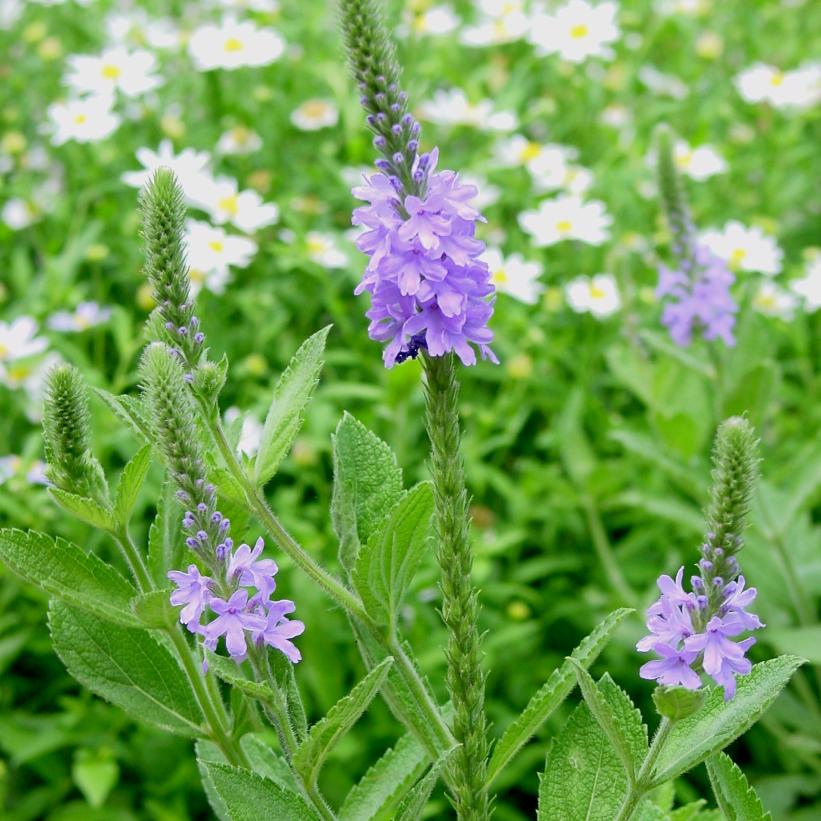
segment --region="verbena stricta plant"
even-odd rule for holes
[[[419,357],[423,367],[431,480],[405,489],[401,469],[387,444],[346,413],[334,434],[331,520],[339,542],[337,568],[327,569],[300,545],[271,508],[265,490],[298,434],[320,374],[329,328],[319,330],[300,347],[275,387],[256,456],[243,458],[220,413],[220,396],[230,372],[225,358],[214,361],[192,297],[184,241],[186,214],[180,187],[168,169],[158,169],[141,195],[146,274],[156,302],[139,368],[139,391],[119,397],[97,390],[96,396],[144,443],[121,473],[114,492],[93,451],[88,389],[79,370],[64,364],[49,372],[43,431],[51,494],[59,506],[108,537],[122,559],[109,562],[78,545],[36,531],[0,530],[0,557],[11,570],[50,596],[49,624],[56,652],[79,683],[141,721],[193,740],[204,789],[217,818],[230,820],[420,819],[439,781],[460,819],[489,819],[503,773],[578,684],[583,697],[551,743],[541,778],[537,816],[545,821],[716,818],[700,800],[673,811],[673,781],[705,762],[717,804],[727,818],[762,819],[767,817],[741,771],[722,751],[767,709],[803,660],[788,655],[754,664],[746,656],[760,621],[750,610],[757,592],[746,585],[738,557],[759,464],[755,433],[744,417],[724,421],[715,438],[713,483],[697,570],[685,588],[684,571],[659,577],[660,598],[647,610],[648,633],[637,649],[655,654],[635,675],[659,682],[653,696],[660,718],[651,744],[641,714],[607,672],[596,682],[588,671],[617,629],[639,618],[624,607],[609,614],[553,673],[506,728],[492,729],[484,713],[485,676],[505,676],[505,669],[486,669],[481,651],[478,594],[473,582],[467,483],[461,455],[457,373],[481,356],[495,363],[490,329],[493,290],[475,231],[480,215],[469,203],[476,192],[451,171],[437,171],[437,151],[421,151],[421,134],[400,84],[398,62],[373,0],[343,0],[340,11],[348,55],[381,159],[356,195],[369,204],[354,211],[354,223],[362,227],[359,245],[369,258],[360,288],[370,296],[370,336],[385,344],[386,367]],[[361,680],[325,714],[310,724],[299,686],[303,667],[330,663],[299,651],[301,634],[317,628],[317,617],[277,586],[278,561],[286,557],[346,614],[362,662]],[[340,806],[331,806],[321,787],[322,764],[378,694],[396,718],[397,742],[360,779]],[[432,687],[400,630],[399,614],[418,567],[432,553],[439,563],[446,674]],[[152,465],[166,477],[146,544],[134,540],[130,520]],[[673,197],[670,226],[688,239],[689,219]],[[693,262],[692,247],[682,243],[682,260]],[[237,541],[255,527],[253,546]],[[268,744],[264,721],[279,741]]]

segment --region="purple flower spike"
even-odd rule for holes
[[[217,614],[217,618],[204,627],[205,643],[209,649],[215,649],[219,637],[224,635],[227,649],[231,657],[239,661],[245,658],[247,650],[245,630],[259,631],[265,629],[267,623],[265,618],[246,609],[248,602],[248,592],[244,589],[240,589],[233,593],[228,601],[216,597],[211,599],[210,607]]]

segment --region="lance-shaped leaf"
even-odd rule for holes
[[[388,657],[366,675],[364,679],[356,685],[350,693],[335,704],[325,717],[311,727],[308,736],[296,751],[293,761],[294,766],[308,784],[314,785],[324,761],[339,739],[349,731],[370,703],[380,688],[393,662],[393,657]]]
[[[49,625],[56,653],[74,678],[94,693],[118,706],[138,721],[143,721],[178,735],[191,736],[204,735],[203,719],[182,669],[167,649],[153,638],[147,630],[122,627],[59,601],[52,600],[49,612]]]
[[[214,672],[217,677],[249,696],[267,703],[273,702],[276,697],[269,685],[264,682],[258,682],[246,676],[242,667],[232,660],[214,653],[208,652],[207,659],[209,669]]]
[[[574,667],[581,691],[589,709],[608,739],[624,767],[629,783],[635,783],[636,774],[641,766],[646,750],[646,734],[643,742],[632,732],[635,726],[635,716],[631,715],[626,716],[614,710],[612,705],[605,697],[602,687],[598,686],[585,668],[574,659],[569,660]],[[618,700],[618,706],[623,706],[623,700]],[[641,726],[641,718],[639,714],[639,723]]]
[[[781,656],[755,665],[748,675],[739,677],[735,697],[725,702],[722,688],[714,687],[709,689],[702,709],[676,724],[660,754],[654,770],[654,783],[661,783],[679,776],[722,749],[752,726],[769,707],[804,660],[794,656]]]
[[[447,758],[447,755],[433,764],[426,775],[408,792],[398,808],[396,815],[396,821],[419,821],[422,817],[423,812],[438,779]]]
[[[272,781],[284,789],[298,792],[299,788],[293,772],[288,765],[285,759],[280,755],[261,737],[252,733],[248,733],[242,737],[240,744],[253,770],[258,774]]]
[[[430,522],[433,510],[433,498],[430,483],[425,482],[416,486],[397,503],[379,530],[370,537],[367,544],[361,547],[352,572],[352,580],[364,603],[369,614],[379,622],[390,625],[392,630],[403,597],[425,552],[430,532]]]
[[[174,496],[174,485],[170,480],[166,480],[158,503],[156,516],[149,529],[148,548],[148,566],[151,575],[157,585],[164,588],[168,583],[167,571],[176,569],[180,569],[183,563],[183,555],[184,539],[180,532],[180,517]]]
[[[770,821],[771,817],[770,813],[766,812],[757,794],[749,784],[743,772],[724,752],[719,753],[707,759],[706,766],[717,803],[727,821]]]
[[[209,798],[212,793],[219,799],[213,810],[230,821],[258,821],[262,818],[292,821],[318,821],[319,816],[298,793],[286,790],[272,781],[262,777],[249,770],[229,766],[225,764],[200,759],[198,763]]]
[[[532,698],[519,717],[513,721],[495,747],[488,767],[488,785],[498,776],[505,766],[571,692],[577,680],[571,662],[566,661],[551,674],[547,681]],[[584,667],[589,667],[606,645],[615,629],[632,610],[625,608],[611,613],[583,640],[570,656]]]
[[[581,703],[573,712],[549,752],[539,794],[538,821],[614,821],[628,792],[628,781],[624,767],[607,736],[585,703]],[[633,760],[641,760],[647,752],[647,735],[639,714],[627,695],[607,675],[598,683],[597,688],[608,710],[614,715],[626,738]]]
[[[125,578],[95,555],[86,552],[73,543],[33,531],[24,532],[16,529],[2,529],[0,533],[0,559],[17,575],[49,594],[106,619],[128,626],[141,626],[130,604],[137,591]]]
[[[82,521],[96,528],[112,532],[116,527],[116,521],[111,510],[90,497],[81,496],[52,486],[48,491],[61,508]]]
[[[302,425],[304,410],[315,390],[323,363],[323,355],[330,325],[314,334],[302,344],[277,382],[265,421],[255,464],[255,480],[258,485],[263,485],[275,474],[282,460],[287,454]]]
[[[409,734],[401,738],[395,746],[384,753],[349,792],[339,812],[339,821],[392,821],[403,798],[423,774],[429,760],[424,748],[416,738]]]
[[[140,438],[148,442],[152,441],[152,428],[149,412],[140,396],[114,395],[102,389],[94,388],[96,395],[100,397],[114,414],[123,422]]]
[[[367,542],[402,496],[402,473],[389,446],[349,414],[345,412],[333,438],[334,483],[331,512],[333,524],[340,541],[339,554],[342,565],[350,571],[361,545]]]
[[[145,445],[129,462],[122,472],[116,494],[114,505],[114,513],[117,521],[122,524],[127,523],[149,469],[151,461],[151,445]]]

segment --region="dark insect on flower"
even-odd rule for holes
[[[396,355],[395,362],[399,364],[409,359],[416,359],[420,352],[427,349],[425,334],[417,334],[410,339],[405,350],[401,351]]]

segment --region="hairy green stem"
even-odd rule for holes
[[[126,524],[122,524],[112,535],[133,575],[140,593],[150,592],[154,587],[153,583],[142,556],[130,536]]]
[[[436,554],[441,570],[442,618],[447,630],[447,684],[454,708],[453,732],[456,740],[460,745],[454,753],[449,767],[454,784],[451,791],[458,818],[471,821],[481,821],[490,817],[490,803],[487,787],[488,740],[484,706],[485,677],[481,664],[481,643],[478,625],[478,592],[471,581],[472,555],[469,531],[469,503],[461,454],[461,437],[458,410],[458,384],[453,354],[440,357],[424,356],[426,380],[426,426],[431,445],[431,468],[435,504]]]
[[[675,723],[667,717],[662,718],[647,755],[637,776],[634,784],[629,787],[628,793],[615,821],[630,821],[639,804],[646,794],[657,785],[652,784],[652,771]]]

